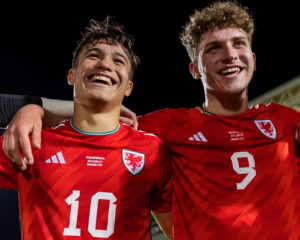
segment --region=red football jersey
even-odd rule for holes
[[[176,240],[206,239],[225,240],[239,239],[280,240],[300,240],[300,226],[299,193],[300,188],[297,164],[298,159],[295,154],[294,135],[296,125],[300,119],[299,114],[291,109],[275,104],[266,105],[258,105],[239,115],[227,117],[203,113],[196,109],[165,109],[139,117],[139,128],[153,132],[165,141],[173,159],[172,163],[174,192],[173,199],[173,216],[175,236]]]
[[[19,193],[20,211],[22,226],[22,239],[69,239],[125,239],[150,239],[150,209],[162,212],[171,211],[170,167],[166,150],[160,138],[144,132],[137,131],[128,126],[120,124],[116,130],[108,133],[88,133],[79,131],[68,121],[63,121],[56,128],[43,130],[42,135],[42,149],[34,152],[35,163],[27,172],[18,172],[10,162],[5,157],[1,150],[0,163],[0,187],[18,189]]]

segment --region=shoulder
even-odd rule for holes
[[[191,120],[196,118],[196,115],[200,113],[198,109],[178,108],[177,109],[171,108],[168,108],[160,110],[144,115],[143,115],[138,118],[139,128],[140,129],[153,133],[154,133],[164,139],[169,138],[177,127]]]
[[[270,103],[265,105],[263,104],[258,104],[256,105],[251,107],[250,109],[255,109],[261,112],[267,112],[275,114],[279,114],[282,116],[284,116],[284,114],[293,115],[299,115],[299,113],[293,109],[289,107],[279,104],[272,102]]]
[[[147,123],[151,124],[152,123],[158,122],[161,124],[168,124],[171,122],[176,122],[193,115],[195,112],[199,112],[199,111],[195,109],[181,108],[167,108],[159,110],[143,115],[139,116],[138,119],[139,123],[143,123],[141,124]]]
[[[69,119],[65,119],[63,120],[56,125],[51,127],[46,126],[46,127],[43,128],[44,131],[53,132],[58,132],[64,130],[66,130],[69,125],[69,121],[70,123]]]
[[[271,119],[275,121],[279,124],[287,128],[291,128],[294,129],[294,128],[300,120],[300,113],[291,108],[275,103],[270,103],[266,105],[260,104],[253,106],[251,110],[255,107],[254,111],[257,111],[256,117],[258,117],[262,119]]]
[[[183,114],[189,112],[194,109],[182,108],[164,108],[166,109],[161,109],[150,113],[139,116],[139,118],[143,118],[153,116],[162,116],[160,115],[169,116],[175,116],[179,114]]]
[[[69,119],[66,119],[60,122],[55,126],[51,127],[43,127],[42,132],[42,136],[59,136],[57,135],[66,136],[70,134],[68,133],[74,132],[70,126],[70,122]]]
[[[152,144],[159,145],[163,144],[163,143],[162,139],[153,133],[148,131],[140,130],[136,130],[129,126],[125,124],[121,124],[122,127],[126,133],[128,140],[135,141],[140,145],[141,144]]]

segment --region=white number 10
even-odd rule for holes
[[[107,192],[98,192],[92,196],[91,201],[89,218],[88,225],[88,230],[90,234],[94,237],[103,238],[107,238],[113,234],[114,230],[116,210],[116,204],[114,204],[117,200],[115,196],[111,193]],[[65,200],[68,205],[71,205],[69,227],[64,229],[63,236],[81,236],[81,229],[76,227],[77,226],[77,222],[79,205],[79,201],[77,201],[80,195],[80,191],[73,190],[72,194]],[[98,201],[101,200],[109,200],[109,208],[108,215],[107,230],[100,230],[96,229],[97,216],[98,208]]]
[[[245,189],[247,185],[251,182],[256,175],[256,172],[254,168],[255,167],[255,163],[253,155],[248,152],[236,152],[231,156],[231,160],[233,165],[233,169],[239,174],[247,174],[247,176],[239,183],[237,183],[237,188],[238,190]],[[247,158],[249,165],[248,167],[240,167],[239,164],[239,158]]]

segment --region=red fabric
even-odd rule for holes
[[[19,192],[21,221],[22,225],[22,239],[146,239],[150,239],[150,204],[155,211],[171,211],[171,198],[169,178],[170,167],[167,152],[162,142],[158,137],[134,130],[122,124],[117,132],[103,136],[84,135],[73,130],[68,121],[64,121],[55,129],[47,129],[42,132],[42,150],[34,152],[35,164],[24,174],[16,171],[13,166],[4,156],[2,152],[0,157],[1,187],[18,188]],[[129,160],[134,160],[134,156],[138,157],[137,163],[140,167],[144,158],[144,165],[136,175],[132,174],[126,167],[124,162],[126,157],[121,154],[125,151],[132,151]],[[72,215],[74,223],[69,223]],[[80,236],[66,236],[76,234]],[[113,213],[115,207],[115,217]]]
[[[173,206],[173,216],[175,235],[176,240],[200,239],[205,240],[259,239],[294,240],[300,239],[299,178],[297,163],[298,159],[295,154],[294,135],[295,128],[300,119],[299,114],[288,108],[275,104],[266,105],[258,105],[250,109],[245,113],[230,117],[219,116],[203,113],[196,109],[165,109],[139,117],[139,128],[153,132],[164,140],[171,153],[174,191]]]

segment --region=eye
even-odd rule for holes
[[[237,40],[239,41],[234,42],[234,46],[238,46],[237,47],[241,46],[245,46],[246,44],[246,42],[242,40]]]
[[[125,65],[125,61],[123,59],[119,58],[115,58],[114,61],[116,63],[120,64]]]
[[[87,57],[90,58],[99,58],[97,54],[95,54],[91,53],[90,55],[89,53]]]
[[[210,53],[211,52],[215,52],[219,50],[220,48],[220,46],[218,45],[214,45],[210,46],[209,48],[207,48],[206,52]]]

